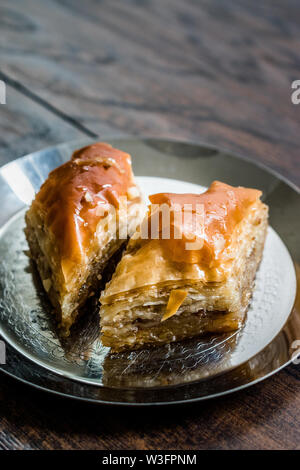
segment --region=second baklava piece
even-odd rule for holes
[[[110,282],[101,296],[101,309],[102,343],[115,351],[138,349],[148,344],[157,345],[208,333],[220,333],[236,330],[242,325],[253,291],[255,275],[262,257],[268,222],[268,207],[260,201],[261,191],[240,187],[234,187],[215,181],[204,194],[158,194],[150,196],[151,206],[140,230],[133,236]],[[170,224],[164,223],[163,208],[169,208]],[[153,230],[152,222],[156,219],[158,230]],[[159,218],[154,216],[159,210]]]
[[[32,257],[36,264],[45,289],[53,305],[63,332],[67,335],[78,314],[80,308],[100,284],[103,271],[116,251],[127,242],[127,237],[134,233],[144,214],[144,206],[140,191],[133,177],[130,155],[107,144],[99,142],[74,151],[71,160],[52,171],[39,191],[26,214],[26,234]]]

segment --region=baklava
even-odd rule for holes
[[[78,314],[81,307],[99,286],[103,272],[113,255],[127,242],[129,237],[134,233],[144,214],[144,205],[140,190],[135,182],[131,166],[131,156],[101,141],[75,151],[70,160],[51,172],[37,194],[26,214],[26,225],[25,232],[29,244],[31,256],[36,263],[43,285],[54,307],[63,333],[67,335]]]
[[[252,296],[256,272],[261,261],[268,225],[268,208],[260,199],[261,191],[240,187],[233,187],[215,180],[204,194],[157,194],[150,196],[149,211],[139,229],[131,239],[111,280],[102,294],[100,312],[103,344],[115,352],[131,349],[138,349],[148,345],[158,345],[209,333],[223,333],[236,330],[242,325]],[[168,218],[164,217],[163,208],[169,208]],[[153,231],[154,218],[158,229]]]

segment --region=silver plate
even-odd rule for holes
[[[27,247],[23,231],[25,211],[33,196],[52,169],[68,159],[73,150],[91,141],[83,140],[55,147],[31,154],[7,165],[0,170],[0,193],[2,204],[0,216],[0,331],[7,344],[7,363],[1,367],[3,371],[37,387],[76,398],[103,403],[134,404],[172,403],[207,398],[229,392],[260,380],[288,363],[291,358],[291,346],[294,340],[300,339],[300,324],[297,306],[293,308],[297,287],[296,275],[293,262],[299,262],[299,249],[297,245],[300,221],[294,217],[299,212],[300,200],[298,191],[274,174],[247,161],[206,146],[152,139],[108,139],[113,145],[131,153],[135,172],[145,192],[202,190],[215,178],[232,184],[257,187],[263,190],[265,200],[270,206],[271,222],[263,259],[258,275],[253,299],[245,327],[237,333],[193,340],[158,348],[124,354],[112,355],[98,341],[98,311],[96,303],[89,306],[89,314],[83,317],[67,341],[60,338],[51,314],[51,307],[41,286],[39,278],[26,253]]]

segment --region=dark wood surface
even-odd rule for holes
[[[291,82],[300,78],[300,9],[298,0],[267,0],[263,2],[248,0],[114,0],[110,1],[82,0],[1,0],[0,7],[0,77],[7,84],[7,105],[0,105],[0,165],[44,146],[85,136],[138,135],[173,137],[219,145],[246,155],[279,171],[298,185],[300,182],[300,106],[291,104]],[[300,447],[300,368],[294,364],[264,382],[237,394],[206,403],[175,408],[132,410],[88,406],[55,398],[38,392],[0,375],[0,449],[164,449],[294,449]]]

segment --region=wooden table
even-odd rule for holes
[[[291,103],[291,82],[300,78],[300,9],[298,0],[267,0],[263,2],[248,0],[103,0],[36,0],[0,1],[0,78],[7,84],[7,105],[0,105],[0,165],[45,146],[85,136],[137,135],[173,137],[219,145],[244,154],[277,170],[296,183],[300,184],[300,107]],[[0,449],[260,449],[299,449],[300,435],[300,366],[290,366],[266,381],[242,392],[210,402],[175,408],[131,410],[88,406],[39,393],[0,374]]]

